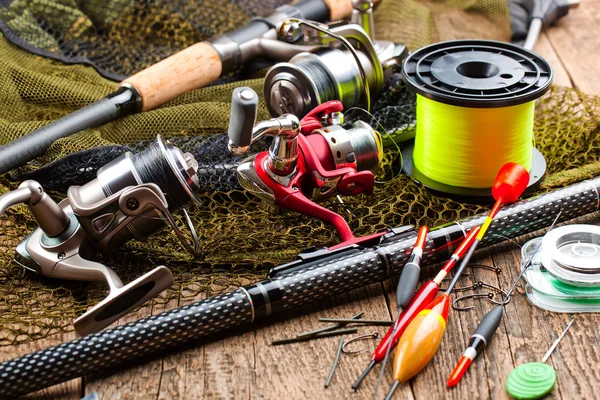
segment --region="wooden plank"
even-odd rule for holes
[[[322,301],[298,311],[283,314],[271,323],[256,330],[256,342],[255,388],[251,398],[284,399],[328,398],[341,399],[367,399],[372,397],[379,368],[375,368],[361,386],[358,392],[354,393],[350,388],[353,383],[370,361],[371,355],[383,334],[387,331],[387,327],[361,327],[357,335],[347,335],[347,339],[362,334],[379,332],[379,339],[356,343],[357,348],[364,347],[365,351],[356,356],[342,355],[340,363],[329,388],[325,389],[324,384],[332,364],[336,349],[339,341],[339,337],[319,339],[307,342],[278,346],[272,346],[271,341],[279,338],[292,337],[301,332],[317,329],[325,325],[318,322],[318,317],[348,317],[360,311],[365,311],[364,319],[380,319],[391,320],[380,283]],[[399,398],[413,399],[410,387],[407,386],[398,391]],[[387,383],[392,380],[389,371],[377,397],[381,397],[388,388]],[[297,314],[302,310],[302,315]]]
[[[251,395],[254,372],[254,331],[242,333],[234,333],[216,340],[205,342],[200,341],[184,351],[171,353],[164,357],[160,382],[160,387],[157,398],[162,399],[176,399],[180,398],[191,399],[214,398],[246,398]],[[207,293],[202,293],[197,296],[181,300],[180,307],[206,298]],[[241,284],[248,284],[252,282],[242,280]]]
[[[159,389],[162,366],[162,359],[156,359],[140,365],[120,371],[98,371],[101,373],[109,373],[112,375],[97,377],[99,376],[92,376],[86,377],[85,393],[89,394],[95,391],[99,393],[102,398],[138,399],[156,398]],[[113,327],[135,321],[163,310],[164,306],[157,305],[153,306],[144,306],[126,315],[109,327]],[[176,302],[170,308],[176,305]]]
[[[552,67],[554,74],[553,85],[568,87],[573,87],[573,84],[567,71],[560,58],[553,47],[551,42],[544,31],[540,36],[534,50],[536,52],[547,60]]]
[[[204,397],[204,349],[201,344],[195,348],[189,349],[182,353],[167,354],[162,361],[162,371],[160,381],[160,387],[157,398],[161,399],[182,398],[191,399]],[[180,299],[179,306],[183,306],[205,298],[205,294],[203,293],[195,298]]]
[[[451,399],[480,398],[502,398],[503,393],[500,389],[499,380],[503,371],[512,367],[505,335],[499,335],[495,339],[495,344],[490,344],[491,354],[485,360],[485,355],[480,357],[470,368],[467,376],[458,386],[452,389],[448,388],[446,382],[467,344],[470,336],[483,316],[495,306],[484,301],[471,299],[460,303],[464,307],[472,306],[475,308],[466,311],[450,310],[446,333],[439,350],[432,363],[419,375],[413,381],[413,387],[417,398]],[[457,284],[457,288],[467,288],[480,281],[498,287],[498,276],[495,272],[485,269],[468,267]],[[492,266],[494,265],[487,250],[477,252],[472,262]],[[484,287],[473,290],[466,290],[455,293],[451,296],[452,300],[467,294],[482,293],[487,293],[492,290]],[[494,291],[496,300],[500,301],[501,295]],[[497,346],[500,351],[495,351]]]
[[[564,66],[570,77],[574,87],[585,93],[596,95],[600,95],[600,81],[597,73],[600,62],[600,18],[600,3],[583,0],[578,8],[570,10],[569,14],[560,20],[552,27],[547,30],[547,35],[553,48]]]

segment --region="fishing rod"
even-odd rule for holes
[[[282,22],[291,18],[321,22],[346,18],[353,13],[353,5],[351,0],[302,0],[294,4],[280,6],[268,16],[252,19],[247,25],[236,30],[193,45],[147,68],[124,80],[116,91],[109,94],[100,100],[61,118],[39,129],[0,147],[0,173],[4,173],[44,154],[54,141],[88,129],[98,127],[126,116],[151,110],[186,92],[206,86],[221,76],[234,71],[253,58],[265,56],[282,62],[312,47],[292,44],[279,39],[275,28]],[[356,14],[362,14],[363,10],[356,10]]]
[[[399,274],[415,243],[416,233],[411,225],[388,230],[386,234],[359,245],[354,244],[335,249],[323,249],[300,253],[296,260],[271,270],[266,280],[178,308],[81,338],[5,362],[0,364],[0,398],[12,398],[100,370],[109,371],[126,362],[159,352],[164,352],[186,342],[218,334],[265,319],[277,313],[299,307],[320,299],[378,282]],[[500,210],[479,246],[487,246],[549,226],[559,210],[563,209],[561,221],[579,217],[599,210],[600,176],[520,202]],[[422,261],[422,268],[448,259],[465,236],[465,232],[483,224],[487,216],[482,214],[432,229],[428,235]]]

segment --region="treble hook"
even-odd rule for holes
[[[342,349],[341,351],[345,354],[352,355],[356,355],[364,351],[365,350],[364,348],[359,350],[352,351],[346,350],[346,346],[351,343],[356,341],[369,339],[370,338],[375,339],[379,336],[379,332],[374,332],[371,334],[367,334],[358,336],[354,338],[352,338],[348,340],[343,344]]]
[[[494,293],[489,292],[487,293],[479,293],[458,297],[453,301],[452,306],[454,310],[461,311],[466,311],[470,310],[474,308],[474,306],[460,307],[456,304],[460,301],[471,298],[476,299],[483,298],[487,299],[491,303],[497,305],[502,305],[507,303],[499,302],[494,299]]]

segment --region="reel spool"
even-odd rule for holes
[[[484,40],[460,40],[439,43],[422,48],[408,57],[404,63],[402,74],[405,81],[417,94],[417,126],[415,144],[403,150],[404,172],[434,192],[463,201],[472,202],[491,202],[491,187],[497,171],[508,162],[515,162],[525,166],[530,175],[529,189],[540,182],[545,174],[546,164],[544,157],[533,145],[533,117],[534,101],[548,91],[554,72],[544,59],[532,52],[511,44]]]
[[[523,260],[527,260],[536,250],[537,246],[541,244],[541,249],[534,258],[531,266],[524,274],[527,284],[527,295],[530,301],[541,308],[559,312],[595,312],[600,311],[600,227],[592,225],[569,225],[552,230],[542,238],[536,238],[526,243],[522,249]]]

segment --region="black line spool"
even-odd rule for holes
[[[525,166],[531,174],[528,190],[537,185],[545,175],[546,165],[544,157],[533,145],[533,110],[535,100],[548,91],[553,77],[552,69],[546,60],[534,53],[512,44],[485,40],[458,40],[438,43],[419,49],[405,60],[402,73],[404,81],[417,93],[417,131],[414,145],[403,149],[404,172],[433,192],[462,201],[479,203],[492,201],[491,188],[496,172],[507,162],[518,162]],[[518,153],[525,161],[514,159]]]

